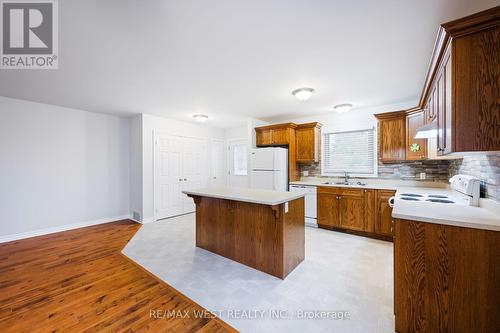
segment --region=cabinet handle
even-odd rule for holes
[[[444,150],[444,149],[439,147],[439,148],[436,149],[440,152],[443,152]]]

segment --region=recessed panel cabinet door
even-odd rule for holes
[[[340,220],[341,227],[346,229],[358,231],[365,231],[364,206],[364,202],[363,197],[342,195],[340,198],[339,212]]]
[[[340,227],[339,218],[338,201],[338,195],[334,194],[326,193],[317,193],[317,223],[322,226],[329,227]]]
[[[393,236],[392,209],[389,205],[388,199],[395,195],[395,191],[389,191],[379,190],[377,194],[377,220],[375,232],[380,235]]]

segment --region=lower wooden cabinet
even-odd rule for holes
[[[400,333],[419,332],[454,332],[458,333],[479,332],[500,332],[500,232],[405,220],[395,219],[394,252],[394,274],[395,330]]]
[[[319,186],[317,192],[317,210],[318,226],[329,229],[338,229],[347,231],[358,232],[371,236],[379,236],[388,240],[392,240],[392,209],[388,204],[388,199],[394,195],[394,191],[368,189],[348,188],[324,187]]]
[[[319,226],[327,228],[340,227],[339,214],[339,209],[338,207],[339,203],[337,190],[334,188],[318,187],[317,196],[317,222]]]
[[[377,214],[375,228],[375,232],[380,235],[389,236],[393,237],[393,228],[392,209],[389,205],[388,201],[391,197],[395,195],[395,191],[381,190],[377,190],[377,208],[376,210]]]

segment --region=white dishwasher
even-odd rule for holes
[[[311,227],[318,227],[317,222],[317,191],[316,186],[298,185],[290,185],[290,192],[301,192],[305,193],[305,225]]]

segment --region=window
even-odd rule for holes
[[[237,144],[239,145],[234,145],[233,156],[233,175],[242,175],[246,176],[247,174],[247,145],[245,144]]]
[[[326,133],[323,135],[322,160],[322,175],[328,176],[343,175],[344,171],[356,176],[377,176],[376,142],[375,135],[375,129],[369,129],[367,130],[360,130],[345,132]]]

